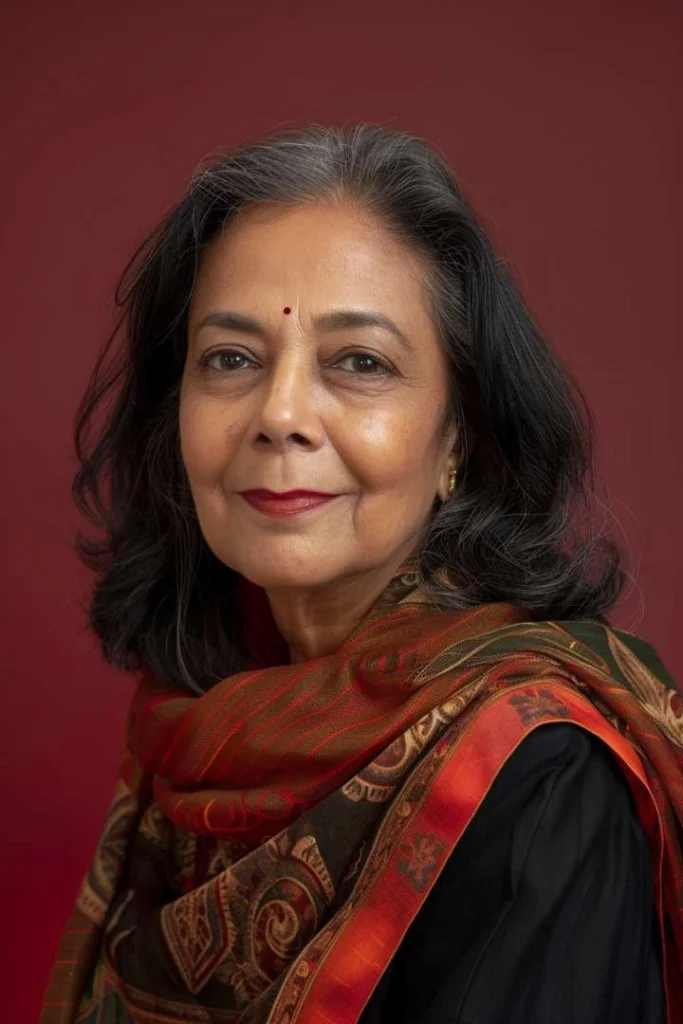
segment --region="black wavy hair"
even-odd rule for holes
[[[77,533],[74,547],[82,561],[97,574],[86,614],[107,661],[129,672],[147,666],[165,681],[198,693],[247,665],[234,598],[238,574],[215,558],[202,537],[180,453],[177,407],[186,350],[187,311],[202,252],[235,213],[250,203],[353,202],[382,220],[385,226],[427,259],[429,302],[450,369],[450,400],[444,425],[457,424],[464,457],[453,498],[443,504],[436,499],[417,554],[420,576],[440,608],[464,609],[483,602],[510,601],[527,608],[536,619],[600,618],[617,600],[627,580],[619,548],[594,521],[593,419],[579,386],[545,339],[442,156],[422,139],[396,129],[362,123],[349,127],[303,126],[252,140],[198,169],[183,197],[141,244],[122,274],[115,293],[119,319],[98,358],[76,414],[73,436],[79,465],[71,494],[84,517],[104,534],[98,541]],[[91,439],[97,412],[105,417]]]

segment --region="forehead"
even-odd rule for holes
[[[352,205],[326,203],[285,207],[268,204],[253,205],[240,212],[208,247],[203,256],[193,298],[193,307],[212,304],[219,300],[249,302],[257,298],[261,306],[272,297],[273,302],[291,301],[302,305],[300,312],[306,313],[305,306],[363,305],[404,317],[416,323],[426,318],[426,264],[421,255],[400,239],[372,215]]]

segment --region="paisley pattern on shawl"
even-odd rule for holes
[[[279,1022],[355,1018],[495,775],[527,731],[558,719],[576,722],[603,738],[623,766],[656,857],[656,889],[663,940],[670,1023],[683,1004],[683,699],[650,645],[600,622],[537,622],[523,609],[504,602],[456,612],[436,611],[423,596],[411,563],[404,565],[346,642],[333,654],[301,664],[258,667],[220,681],[202,697],[192,697],[142,672],[131,704],[125,754],[107,821],[62,940],[44,1003],[41,1024],[111,1021]],[[361,961],[358,953],[372,934],[373,947]]]

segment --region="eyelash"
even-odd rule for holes
[[[200,359],[198,364],[205,372],[228,373],[238,373],[246,367],[234,367],[222,370],[218,370],[210,365],[210,360],[217,356],[226,355],[234,355],[253,362],[250,357],[236,349],[220,349],[207,354]],[[373,355],[359,350],[345,353],[338,361],[342,361],[354,357],[358,357],[371,360],[381,369],[373,372],[365,372],[359,371],[359,375],[368,377],[389,375],[394,373],[391,367]],[[346,373],[355,371],[342,371]]]

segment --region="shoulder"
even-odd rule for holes
[[[617,756],[603,740],[576,724],[560,722],[539,726],[526,736],[501,768],[471,823],[471,835],[466,843],[471,853],[495,832],[509,855],[508,869],[512,880],[526,873],[551,870],[558,886],[570,886],[580,875],[587,879],[591,872],[603,873],[606,857],[619,856],[622,866],[648,863],[648,842],[626,774]],[[609,874],[614,885],[626,884],[628,878],[616,869]],[[455,862],[461,861],[456,851]]]
[[[628,884],[628,873],[636,868],[648,869],[648,843],[628,781],[617,758],[606,743],[575,723],[556,722],[535,727],[504,762],[449,858],[434,886],[442,897],[455,888],[462,893],[463,883],[479,888],[500,905],[525,889],[534,891],[536,898],[551,902],[578,884],[593,885],[595,878],[604,876],[606,862],[616,857],[617,865],[609,870],[609,883],[614,892]]]
[[[539,770],[552,769],[577,761],[585,762],[594,758],[601,762],[606,759],[609,764],[615,757],[604,742],[581,726],[572,722],[558,721],[538,726],[526,735],[504,766],[513,771],[517,768],[536,766]]]
[[[528,1024],[544,1021],[629,1022],[639,1020],[638,1005],[651,990],[653,1005],[661,1006],[661,983],[658,976],[651,865],[647,842],[627,779],[610,747],[576,723],[554,722],[533,728],[505,761],[453,850],[406,934],[395,959],[395,971],[383,983],[391,1011],[386,1019],[434,1024],[449,1020],[523,1021]],[[467,764],[463,764],[462,785],[466,787]],[[433,1008],[423,1017],[420,1006]],[[647,1020],[664,1020],[654,1012]]]
[[[639,820],[636,805],[628,782],[615,754],[603,741],[575,723],[555,722],[534,728],[500,767],[488,790],[451,853],[435,883],[432,898],[426,901],[432,908],[475,891],[483,893],[481,904],[495,913],[525,885],[544,889],[547,900],[559,897],[561,890],[574,884],[580,875],[586,881],[592,872],[603,873],[605,857],[617,856],[618,868],[610,871],[610,881],[617,886],[625,881],[630,866],[647,864],[647,839]],[[466,786],[467,765],[463,765],[462,786]],[[425,906],[423,916],[429,917],[431,911]]]
[[[507,856],[507,872],[513,884],[519,872],[544,869],[545,862],[552,862],[556,878],[564,873],[566,882],[574,869],[585,870],[590,863],[599,868],[607,849],[618,847],[622,856],[629,860],[645,857],[647,841],[628,780],[616,755],[605,742],[580,726],[569,722],[556,722],[539,726],[530,732],[502,765],[455,849],[445,876],[464,868],[467,862],[484,848],[488,849],[483,859],[489,871],[504,868],[498,858]],[[492,836],[496,836],[496,853],[489,851]]]
[[[568,787],[578,793],[586,786],[590,787],[596,800],[607,798],[616,799],[619,807],[626,811],[632,809],[630,787],[616,755],[605,742],[577,724],[569,722],[558,722],[539,726],[527,735],[500,768],[486,798],[481,806],[495,804],[497,795],[514,794],[515,803],[521,804],[537,791],[538,785],[545,783],[547,788]]]

